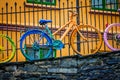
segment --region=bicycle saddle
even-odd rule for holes
[[[46,20],[42,19],[39,21],[40,25],[44,25],[48,23],[52,22],[52,20]]]

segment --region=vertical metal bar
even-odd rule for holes
[[[44,16],[44,11],[43,4],[43,0],[41,3],[42,10],[41,11],[41,15],[43,16],[41,16],[43,20]],[[42,43],[44,43],[44,40],[42,40]],[[43,29],[43,24],[42,27]],[[43,52],[44,54],[44,49]]]
[[[18,53],[17,49],[18,51],[17,39],[18,38],[17,35],[17,3],[15,1],[14,6],[15,4],[15,19],[16,31],[16,37],[15,35],[16,39],[16,48],[17,46],[16,51],[16,62],[18,62]]]
[[[6,33],[8,37],[8,3],[6,3],[6,26],[7,30]],[[7,49],[7,55],[9,58],[9,54],[8,43],[8,39],[7,41],[7,45],[6,43]]]
[[[94,48],[93,45],[96,45],[94,44],[94,41],[92,41],[92,48],[94,50]],[[91,17],[91,26],[93,21],[92,21],[92,17],[90,16]],[[94,5],[95,6],[95,0],[94,0],[94,4],[92,6]],[[94,25],[94,27],[97,27]],[[96,11],[94,10],[94,12]],[[98,4],[99,4],[99,1]],[[96,38],[96,39],[98,39]],[[92,3],[91,3],[92,4]],[[97,40],[96,40],[97,41]]]
[[[30,27],[30,19],[31,21],[30,16],[31,16],[30,13],[30,8],[28,8],[28,24]]]
[[[22,31],[23,28],[21,26],[21,5],[19,8],[19,16],[20,28],[20,38],[22,34],[23,29]],[[21,28],[22,28],[22,29],[21,30]]]
[[[120,9],[120,1],[118,1],[118,9]],[[120,16],[118,16],[119,20],[118,18],[118,23],[120,23]],[[119,13],[120,15],[120,12]],[[120,34],[120,31],[119,32]],[[118,46],[119,48],[119,45]]]
[[[30,18],[30,14],[31,12],[29,7],[28,10],[28,24],[30,28],[30,21],[31,19]],[[30,45],[30,41],[29,39],[29,43]],[[30,35],[29,38],[30,40]]]
[[[86,24],[88,24],[88,18],[87,20],[88,16],[88,12],[87,14],[88,11],[87,6],[88,8],[87,1],[85,0],[85,10],[86,16],[85,14],[86,18]]]
[[[65,24],[65,12],[64,5],[64,1],[63,3],[63,24]],[[66,45],[65,41],[65,37],[64,40],[64,45]]]
[[[112,46],[115,47],[114,37],[112,37]],[[111,15],[111,23],[113,23],[113,17],[115,17]],[[114,34],[114,29],[112,27],[112,34]],[[110,9],[112,9],[112,5],[110,5]],[[112,0],[110,0],[110,3],[112,3]],[[112,10],[111,13],[112,14],[113,14]]]
[[[12,13],[12,6],[11,8],[11,16],[9,17],[11,17],[10,21],[11,19],[11,25],[12,23],[12,16],[13,18]],[[11,32],[11,39],[12,37],[12,30]],[[11,47],[12,47],[12,46],[11,45]]]
[[[69,9],[69,0],[67,0],[67,9]],[[68,48],[68,56],[70,56],[69,47]],[[69,14],[67,10],[68,16],[68,22],[69,20]],[[67,44],[65,44],[69,46],[71,45]],[[69,38],[68,36],[68,40],[69,42]],[[63,42],[66,43],[66,42],[67,41]],[[69,25],[68,24],[68,26],[69,26]]]
[[[19,13],[19,19],[18,17],[19,21],[19,23],[20,27],[19,25],[20,28],[18,32],[19,32],[19,37],[18,42],[20,43],[20,39],[23,31],[22,29],[23,29],[21,25],[21,6],[19,6],[19,10],[18,15]],[[20,45],[19,43],[18,48],[19,51],[20,49],[19,45]],[[21,54],[22,54],[22,53],[21,52]],[[19,57],[19,56],[18,55],[18,57]]]
[[[81,0],[80,4],[81,2],[80,8],[82,9],[80,11],[81,15],[80,19],[82,19],[81,22],[82,25],[84,23],[83,20],[84,22],[83,18],[84,20],[83,15],[83,11],[84,5],[83,7],[83,2]]]
[[[80,14],[79,11],[79,0],[76,0],[76,10],[78,14],[77,19],[77,24],[79,25],[80,24],[80,20],[79,15]]]
[[[90,13],[90,25],[92,25],[92,15]],[[93,41],[91,42],[92,48],[93,50],[93,45],[94,45]],[[93,6],[91,2],[89,3],[91,4],[90,8],[92,8],[92,6]]]
[[[93,15],[94,19],[93,17],[94,21],[94,27],[96,27],[96,17],[97,13],[96,15],[96,10],[94,10],[94,17]],[[97,39],[96,37],[95,43],[92,45],[97,45]],[[94,1],[94,8],[96,6],[95,1],[95,0]],[[98,6],[98,5],[97,4],[97,6]]]
[[[60,0],[58,0],[58,5],[60,10],[59,11],[59,28],[61,25],[61,11]],[[62,51],[60,49],[60,57],[62,57]],[[60,35],[61,37],[61,33],[60,31]]]
[[[35,27],[35,15],[34,6],[35,0],[33,0],[33,12],[32,10],[33,14],[33,27]],[[35,57],[36,51],[34,49],[34,53],[31,54],[34,54],[34,59]],[[34,34],[33,38],[34,36],[34,42],[36,38],[35,36],[37,35]]]
[[[101,28],[100,21],[100,14],[98,14],[98,24],[100,32],[101,32],[100,26]],[[100,7],[99,2],[99,0],[98,1],[98,9]],[[98,10],[98,12],[99,12],[99,11]]]
[[[103,16],[103,21],[102,19],[103,23],[102,21],[103,25],[102,26],[105,26],[104,19],[104,10],[101,12],[103,13],[102,18]],[[104,41],[104,49],[106,52],[106,46]],[[100,3],[99,6],[103,6],[103,4],[105,4],[103,1],[101,5]],[[102,28],[104,31],[104,27]]]
[[[45,10],[46,14],[46,20],[47,18],[47,13],[48,15],[47,10],[46,8],[46,12]],[[47,7],[47,3],[46,6]]]
[[[35,26],[35,18],[34,7],[34,0],[33,1],[33,26]]]
[[[3,16],[4,18],[3,7],[2,9],[2,25],[3,23]],[[2,46],[4,46],[4,42],[2,37]],[[3,30],[3,26],[2,29],[2,35],[4,33]],[[3,53],[2,58],[4,58],[4,54]]]
[[[26,13],[25,2],[24,3],[24,32],[26,29]]]
[[[81,2],[81,14],[82,18],[81,16],[82,20],[82,26],[85,22],[84,21],[84,4],[82,0]],[[83,44],[83,53],[86,53],[86,49],[84,48],[86,48],[85,44],[86,46],[85,42],[83,42],[79,44]],[[82,29],[80,30],[83,30],[83,34],[85,34],[86,36],[86,32]],[[80,47],[81,47],[81,46],[80,45]]]
[[[71,47],[68,41],[68,50],[69,56],[74,54],[75,53],[71,54],[70,49]],[[70,6],[72,10],[73,8],[73,3],[72,1],[70,5],[72,6]],[[69,42],[69,38],[68,36],[68,40]],[[69,4],[69,3],[68,2],[68,4]],[[68,24],[68,26],[69,26],[69,25]]]
[[[116,12],[115,13],[115,23],[117,23],[117,19]],[[116,32],[118,32],[117,29],[117,27],[115,27],[115,33],[119,34]],[[117,3],[112,3],[115,5],[113,6],[118,5],[117,0],[115,2]],[[118,45],[116,45],[114,46],[118,48]],[[114,29],[114,28],[113,27],[113,29]]]
[[[56,9],[54,11],[54,20],[55,24],[54,22],[55,28],[56,29],[57,28],[56,25],[56,17],[57,19],[56,14]],[[56,36],[54,35],[55,40],[56,38]],[[54,7],[55,9],[56,7],[57,6]]]
[[[39,22],[39,6],[37,4],[37,26],[39,26],[38,20]]]
[[[2,9],[2,25],[3,23],[3,7]],[[2,29],[2,31],[3,31],[3,30]]]
[[[86,16],[85,14],[86,18],[86,24],[88,24],[88,18],[87,20],[88,17],[87,10],[88,12],[87,8],[88,4],[87,6],[87,1],[85,0],[85,10]],[[88,52],[89,54],[89,46],[90,44],[88,43],[92,43],[88,41],[87,44]],[[88,33],[89,35],[88,30],[89,29],[85,29],[87,30],[87,34],[86,32],[87,36],[88,39]]]
[[[50,20],[52,20],[52,15],[53,17],[52,12],[52,2],[50,2]],[[52,46],[52,58],[53,56],[54,58],[54,54],[53,51],[54,53],[53,49],[54,50]],[[53,29],[52,24],[54,23],[51,23],[51,32],[53,32]]]
[[[9,24],[12,24],[12,16],[13,18],[12,13],[12,8],[11,6],[11,10],[10,17],[11,18],[10,21],[11,23]],[[12,40],[12,29],[11,31],[11,34],[10,35]],[[12,46],[10,46],[11,52],[12,50]]]
[[[117,23],[117,18],[116,13],[118,12],[115,12],[115,23]],[[115,33],[119,34],[117,32],[119,31],[117,29],[119,28],[115,27]],[[117,1],[115,4],[114,2],[114,5],[118,5]],[[118,48],[120,46],[116,45],[114,45]]]
[[[44,10],[43,5],[43,1],[41,2],[42,6],[41,4],[42,10],[41,15],[42,13],[42,20],[44,16],[43,14],[45,13],[43,12]],[[42,25],[42,27],[43,27],[43,26]]]
[[[80,24],[79,13],[80,15],[79,10],[79,0],[76,0],[76,10],[78,14],[77,18],[76,18],[78,26]],[[81,43],[77,43],[77,50],[80,51],[80,45],[79,44]],[[79,42],[80,38],[79,34],[77,34],[77,42]]]
[[[25,33],[27,31],[26,24],[26,12],[25,1],[23,5],[24,7],[24,12],[23,10],[24,16],[24,28],[23,29]],[[24,43],[25,45],[26,43],[26,38]]]
[[[50,2],[50,20],[52,20],[52,15],[53,17],[52,12],[52,2]],[[52,33],[53,31],[52,27],[53,29],[52,24],[51,22],[51,24],[51,29]]]

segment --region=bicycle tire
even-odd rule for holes
[[[3,41],[4,39],[8,41],[8,43],[10,43],[11,46],[11,54],[10,53],[8,53],[8,55],[6,56],[7,53],[4,54],[2,53],[1,52],[2,56],[4,56],[2,59],[0,59],[0,63],[5,63],[11,61],[14,57],[15,56],[15,52],[16,52],[16,47],[12,39],[6,35],[0,34],[0,36],[2,38]],[[2,52],[6,51],[6,52],[9,52],[9,51],[7,51],[7,49],[4,49]],[[3,48],[7,48],[6,46],[8,46],[8,44],[6,46],[2,46]],[[2,44],[2,43],[1,43]],[[7,58],[6,58],[7,57]]]
[[[77,27],[78,29],[79,30],[75,29],[73,30],[70,37],[70,43],[73,50],[73,51],[77,53],[78,55],[83,56],[91,55],[97,53],[97,52],[100,48],[102,44],[102,37],[100,31],[94,27],[90,25],[81,25]],[[82,38],[84,37],[79,36],[81,37],[76,36],[78,35],[77,31],[80,30],[80,32],[87,40],[87,41]],[[78,38],[78,39],[75,38],[79,37]],[[79,42],[78,40],[79,38]]]
[[[119,29],[120,30],[120,23],[113,23],[113,24],[108,25],[108,27],[105,29],[105,31],[104,31],[104,35],[103,34],[104,41],[106,45],[111,50],[113,51],[117,51],[120,50],[120,45],[116,45],[116,40],[114,38],[116,34],[119,34],[120,35]],[[110,34],[111,38],[109,37]],[[116,30],[116,31],[115,30]],[[115,32],[114,32],[115,31]]]
[[[44,43],[49,44],[43,47],[45,47],[49,48],[47,50],[48,50],[45,56],[43,56],[44,58],[48,58],[52,52],[52,46],[51,46],[52,45],[52,41],[51,38],[47,34],[40,30],[34,29],[33,30],[30,30],[26,32],[21,36],[21,38],[20,38],[20,49],[23,55],[25,56],[26,59],[30,61],[32,61],[32,60],[38,60],[39,58],[36,59],[33,57],[34,56],[34,54],[32,54],[31,55],[26,53],[26,51],[24,50],[24,47],[27,43],[24,42],[25,41],[29,42],[29,39],[31,38],[30,36],[33,36],[34,35],[34,41],[35,41],[35,39],[37,39],[37,38],[41,39],[40,38],[42,39],[42,42],[44,40],[45,41],[46,40],[47,42]],[[35,38],[35,36],[38,34],[39,36],[37,38]],[[29,43],[30,45],[33,45],[33,44]],[[31,48],[34,51],[34,49],[33,48]],[[41,44],[42,47],[43,43]],[[27,39],[27,37],[30,37]],[[48,46],[50,46],[48,47]],[[38,55],[39,56],[39,54]],[[25,43],[25,44],[24,43]],[[31,56],[32,55],[32,56]],[[42,58],[43,59],[43,58]]]

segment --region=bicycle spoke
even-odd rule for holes
[[[43,36],[42,32],[37,41],[38,44],[41,40],[42,40],[44,36]]]
[[[33,44],[34,42],[34,40],[31,36],[30,34],[30,42],[31,40]]]

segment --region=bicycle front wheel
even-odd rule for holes
[[[73,50],[74,51],[78,54],[84,56],[95,54],[100,48],[102,43],[102,37],[100,32],[94,27],[90,25],[81,25],[79,26],[73,30],[72,34],[71,32],[70,43]]]
[[[14,58],[16,49],[15,45],[11,38],[5,35],[1,34],[0,35],[0,63],[5,63],[10,61]]]
[[[40,54],[42,50],[42,55],[43,57],[42,58],[48,58],[52,53],[52,40],[51,39],[47,34],[40,30],[34,29],[35,30],[30,30],[28,31],[24,34],[23,35],[20,40],[20,48],[22,53],[25,57],[26,59],[31,61],[34,60],[39,60],[41,57],[41,54]],[[43,55],[44,53],[44,57]]]
[[[106,45],[109,49],[113,51],[117,51],[120,50],[120,23],[114,23],[112,24],[111,24],[105,29],[104,34],[104,41]]]

